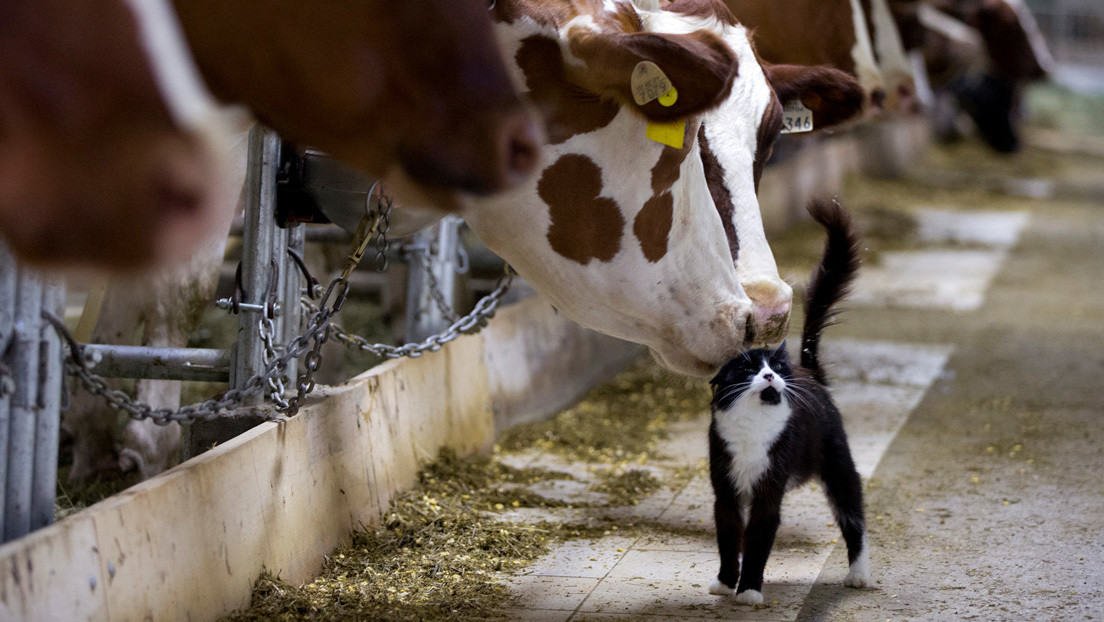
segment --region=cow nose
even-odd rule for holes
[[[747,334],[757,343],[768,343],[780,340],[787,330],[792,298],[792,288],[780,279],[772,277],[761,277],[743,282],[744,288],[753,303],[752,313],[748,320],[749,327]]]
[[[502,125],[500,147],[503,158],[506,187],[513,187],[524,181],[535,172],[539,161],[539,153],[543,140],[541,132],[528,114],[522,112],[509,117]]]

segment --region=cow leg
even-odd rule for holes
[[[179,459],[179,446],[181,435],[180,425],[175,422],[162,426],[148,420],[132,420],[127,422],[123,431],[119,453],[119,467],[124,473],[137,469],[142,479],[147,479],[175,465]],[[138,401],[147,403],[156,408],[168,408],[175,409],[180,406],[182,383],[178,381],[158,380],[142,380],[137,383],[136,396]],[[179,347],[186,343],[186,318],[170,317],[158,317],[147,324],[145,345],[152,347]]]

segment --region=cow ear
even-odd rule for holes
[[[818,130],[836,125],[851,119],[861,113],[864,97],[862,88],[856,78],[835,68],[780,64],[774,65],[763,62],[764,74],[783,105],[799,100],[813,112],[813,127]]]
[[[718,106],[729,94],[738,69],[738,61],[734,52],[718,37],[709,31],[698,31],[682,35],[657,33],[604,33],[582,28],[573,28],[568,35],[569,50],[574,59],[568,59],[565,63],[571,81],[595,95],[612,98],[632,107],[652,121],[672,121],[704,112]],[[642,72],[641,63],[652,63],[675,89],[674,97],[655,98],[640,105],[634,95],[634,72]],[[646,66],[653,76],[656,72],[650,66]]]

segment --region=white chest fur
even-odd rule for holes
[[[732,458],[731,477],[742,498],[749,497],[754,486],[769,466],[768,452],[785,427],[790,414],[790,408],[785,396],[778,405],[763,404],[758,396],[745,396],[734,401],[727,409],[716,414],[717,432],[726,445]]]

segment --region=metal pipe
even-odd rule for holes
[[[286,250],[281,259],[281,273],[283,284],[281,292],[281,300],[284,311],[281,315],[283,329],[279,337],[279,344],[286,344],[300,333],[301,307],[299,303],[303,290],[310,286],[286,252],[291,251],[303,256],[306,225],[297,224],[289,226],[286,230]],[[286,377],[289,388],[295,388],[298,372],[298,360],[291,360],[287,366]]]
[[[4,243],[0,240],[0,363],[5,369],[0,371],[0,383],[4,383],[8,386],[0,387],[0,487],[6,483],[7,473],[8,433],[9,429],[11,394],[14,389],[14,378],[9,375],[12,361],[9,349],[9,345],[13,335],[16,280],[16,263],[14,258],[8,251]],[[4,495],[0,493],[0,538],[4,530],[5,502]]]
[[[40,377],[32,472],[30,529],[35,530],[50,524],[54,521],[57,477],[61,395],[64,378],[61,356],[61,346],[60,339],[53,327],[43,321],[41,325],[40,355],[39,360]],[[63,282],[50,280],[44,287],[42,308],[60,316],[64,312],[65,294]]]
[[[83,348],[85,359],[95,373],[108,378],[126,378],[212,382],[230,382],[231,355],[229,350],[192,348],[169,348],[137,346],[86,344]]]
[[[11,366],[16,384],[12,398],[8,432],[8,457],[5,497],[4,542],[26,535],[30,529],[31,490],[39,373],[38,364],[42,322],[41,318],[42,286],[38,276],[26,270],[20,270],[17,279],[15,303],[16,307],[12,347]]]
[[[434,248],[435,252],[419,252],[411,255],[406,316],[406,341],[421,341],[447,327],[450,322],[435,301],[427,271],[431,271],[438,290],[446,304],[455,309],[456,305],[457,284],[456,261],[460,245],[459,230],[462,220],[456,216],[448,215],[432,227],[422,230],[415,235],[415,244],[427,249]]]
[[[275,220],[276,169],[279,158],[280,141],[276,134],[257,124],[250,132],[246,185],[248,192],[246,199],[242,247],[242,284],[244,291],[243,302],[263,305],[266,301],[272,281],[270,277],[273,264],[276,229]],[[239,315],[239,326],[230,379],[233,386],[240,387],[252,376],[263,370],[263,344],[258,331],[258,324],[263,315],[257,311],[243,310]],[[264,399],[259,395],[252,402],[259,405]]]

